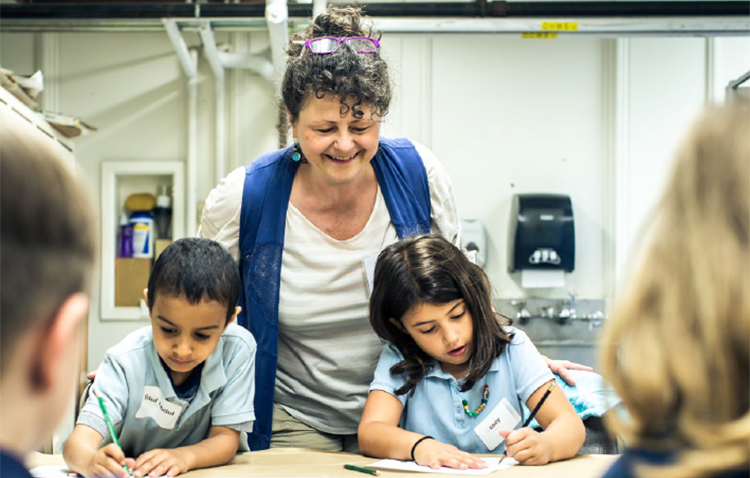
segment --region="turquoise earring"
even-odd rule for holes
[[[298,162],[301,160],[301,154],[299,151],[299,147],[298,143],[295,142],[293,148],[293,152],[292,157],[293,161]]]

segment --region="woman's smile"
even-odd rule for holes
[[[341,156],[324,153],[325,157],[334,162],[340,164],[348,164],[352,162],[357,159],[361,151],[348,156]]]

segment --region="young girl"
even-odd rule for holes
[[[521,399],[532,411],[550,388],[554,378],[525,332],[501,323],[492,305],[490,284],[483,271],[469,261],[459,249],[440,236],[427,235],[409,238],[388,247],[380,254],[375,271],[374,288],[370,304],[370,321],[377,334],[388,343],[381,355],[359,427],[359,445],[362,453],[371,456],[413,461],[436,469],[444,466],[461,469],[485,467],[484,463],[470,453],[506,453],[523,464],[539,465],[573,456],[583,444],[585,433],[583,425],[563,393],[554,387],[535,417],[545,430],[541,434],[529,428],[512,429],[521,425],[518,419],[509,422],[508,416],[521,416]]]

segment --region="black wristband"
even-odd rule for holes
[[[411,450],[411,457],[412,461],[416,461],[414,454],[417,447],[420,443],[428,439],[434,439],[433,437],[429,436],[423,436],[418,440],[416,441]]]

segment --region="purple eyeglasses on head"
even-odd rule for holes
[[[296,40],[292,42],[296,44],[303,45],[314,54],[329,54],[337,51],[341,43],[346,42],[355,52],[365,54],[376,53],[380,46],[377,39],[368,37],[319,37],[309,39],[305,41],[301,40]],[[305,51],[303,49],[300,54]]]

